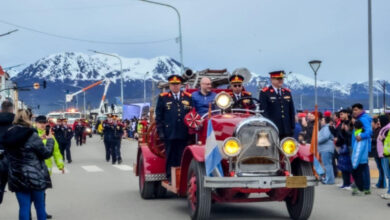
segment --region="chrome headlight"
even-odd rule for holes
[[[233,102],[232,98],[228,93],[224,92],[221,92],[216,95],[215,100],[216,104],[219,108],[224,110],[230,108]]]
[[[228,138],[224,141],[222,149],[225,155],[229,157],[234,157],[240,154],[242,147],[240,142],[237,138],[231,137],[229,138]]]
[[[90,128],[86,128],[86,132],[89,133],[91,133],[91,129]]]
[[[291,157],[296,155],[299,149],[299,147],[298,143],[295,139],[290,137],[285,137],[281,142],[280,147],[281,149],[287,157]]]

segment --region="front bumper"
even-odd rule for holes
[[[304,188],[308,187],[317,186],[318,182],[315,176],[264,176],[262,177],[205,177],[204,182],[204,186],[207,188],[245,188],[262,189],[285,188]]]

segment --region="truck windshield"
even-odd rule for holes
[[[70,118],[74,118],[78,119],[81,118],[81,113],[65,113],[65,118],[69,119]]]

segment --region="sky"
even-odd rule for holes
[[[239,67],[245,67],[253,72],[264,75],[271,71],[283,69],[287,72],[297,72],[312,77],[313,73],[308,64],[309,60],[316,59],[323,61],[318,73],[318,79],[336,81],[346,83],[368,81],[368,75],[367,0],[155,0],[173,5],[180,11],[182,22],[184,65],[195,70],[210,68],[232,70]],[[20,64],[30,64],[47,55],[69,51],[89,53],[89,49],[118,54],[125,57],[151,58],[164,55],[172,57],[179,61],[179,45],[175,40],[178,36],[178,17],[172,9],[135,0],[1,0],[0,34],[13,30],[14,26],[5,23],[10,23],[52,34],[93,41],[117,43],[121,42],[131,43],[150,42],[146,44],[115,44],[83,42],[57,38],[29,31],[18,27],[19,31],[0,38],[0,65],[7,67]],[[389,68],[390,54],[390,0],[375,0],[372,5],[374,78],[390,80]]]

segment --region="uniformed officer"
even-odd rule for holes
[[[110,144],[112,160],[112,164],[115,164],[117,161],[119,165],[120,163],[121,165],[122,161],[121,152],[120,151],[122,138],[124,133],[124,127],[117,116],[114,115],[113,118],[113,122],[111,126],[112,134],[112,138],[109,144]]]
[[[57,139],[59,146],[60,151],[64,159],[66,158],[66,159],[70,164],[72,161],[70,147],[71,149],[71,140],[73,136],[73,133],[72,128],[67,125],[67,120],[65,119],[61,119],[59,120],[60,124],[55,125],[54,129],[55,138]]]
[[[186,145],[188,137],[188,129],[184,122],[185,115],[192,109],[191,93],[180,91],[183,79],[180,75],[171,75],[168,79],[170,92],[160,93],[157,103],[155,120],[159,138],[164,141],[166,154],[166,172],[168,180],[170,181],[171,173],[171,167],[180,166],[181,156]]]
[[[103,132],[103,139],[105,147],[105,149],[106,161],[109,162],[111,157],[111,143],[113,132],[112,127],[113,121],[112,116],[110,113],[108,116],[107,114],[107,119],[102,122]]]
[[[249,109],[253,109],[256,107],[251,99],[243,99],[246,98],[250,98],[252,97],[250,92],[244,90],[243,84],[244,78],[242,75],[236,74],[238,75],[233,75],[229,78],[230,86],[231,90],[232,88],[232,93],[229,95],[231,95],[234,102],[232,108]]]
[[[276,71],[270,73],[271,81],[271,86],[263,88],[260,94],[260,109],[263,110],[263,116],[269,119],[275,123],[279,130],[279,134],[280,138],[289,137],[293,136],[294,132],[295,124],[295,112],[293,100],[291,92],[288,88],[282,88],[284,80],[285,71]]]
[[[77,146],[81,146],[83,142],[82,138],[83,136],[84,130],[85,128],[80,120],[78,120],[75,125],[74,127],[74,131],[75,135],[76,143]]]

